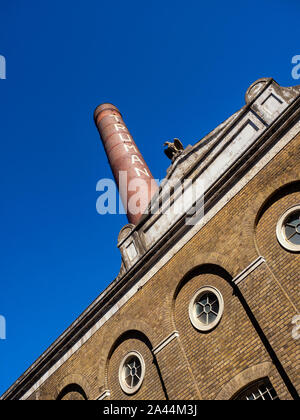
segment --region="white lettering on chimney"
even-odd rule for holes
[[[130,135],[126,133],[118,133],[120,137],[123,142],[130,142],[131,144],[132,140],[132,139]],[[128,137],[125,137],[126,136]]]
[[[133,151],[137,153],[137,150],[135,146],[131,144],[131,145],[127,143],[124,143],[124,147],[126,151],[126,152],[130,152],[129,148],[130,149],[131,149],[135,150]]]
[[[112,114],[109,116],[113,118],[118,122],[116,123],[120,123],[121,121],[120,117],[118,115]]]
[[[140,173],[140,172],[147,176],[148,178],[149,176],[149,175],[146,169],[144,167],[144,170],[142,170],[138,168],[134,168],[136,172],[139,177],[141,176]]]
[[[134,162],[140,162],[143,166],[143,163],[139,157],[140,156],[134,155],[131,156],[132,160],[132,164],[136,163]]]
[[[114,126],[118,132],[119,131],[125,130],[126,132],[126,127],[123,125],[119,123],[115,124],[114,125]]]
[[[128,154],[133,152],[137,154],[131,154],[131,161],[134,166],[135,162],[139,162],[144,167],[144,163],[142,159],[137,155],[138,151],[134,144],[132,144],[132,140],[133,140],[130,134],[128,133],[118,133],[119,136],[124,145],[125,150]],[[116,115],[112,114],[110,116],[116,119],[117,123],[118,124],[114,124],[116,131],[127,130],[127,129],[120,121]],[[142,169],[134,167],[134,169],[138,177],[141,177],[141,173],[142,174],[148,177],[150,176],[146,168],[145,167]]]

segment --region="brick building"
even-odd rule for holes
[[[299,309],[300,229],[300,87],[282,88],[272,79],[262,79],[251,85],[246,94],[246,105],[198,143],[183,150],[169,144],[172,162],[164,182],[150,193],[152,207],[160,203],[156,211],[133,218],[120,232],[118,244],[122,257],[122,265],[119,275],[110,285],[1,398],[6,400],[107,399],[213,400],[246,399],[298,399],[300,390]],[[115,107],[107,104],[96,109],[95,118],[113,169],[118,171],[125,161],[123,155],[111,156],[109,147],[120,147],[105,142],[115,138],[132,139]],[[190,179],[190,189],[186,188],[189,207],[172,213],[174,206],[182,200],[177,184]],[[142,175],[146,180],[151,174],[133,142],[134,153]],[[171,195],[170,213],[164,211],[164,196]],[[197,219],[194,215],[204,208],[204,216]],[[200,179],[201,188],[192,189]],[[116,121],[114,126],[108,119],[113,117]]]

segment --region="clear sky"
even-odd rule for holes
[[[203,1],[153,0],[145,1],[63,0],[0,0],[0,54],[7,59],[7,80],[0,80],[0,114],[1,128],[0,178],[2,198],[0,225],[1,280],[0,313],[7,321],[7,340],[0,340],[0,394],[6,390],[103,290],[118,275],[121,259],[116,244],[119,231],[127,221],[124,215],[99,216],[96,211],[96,181],[112,176],[93,121],[93,109],[102,102],[110,102],[119,107],[130,130],[155,177],[164,178],[169,162],[163,152],[163,142],[179,137],[185,146],[193,144],[244,105],[244,95],[250,84],[259,78],[272,76],[280,85],[289,86],[300,84],[292,78],[292,57],[300,54],[300,0]]]

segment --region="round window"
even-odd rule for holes
[[[300,205],[298,205],[293,207],[284,213],[281,217],[277,225],[277,237],[280,244],[286,249],[293,252],[300,252]]]
[[[195,328],[201,331],[208,331],[213,329],[220,321],[223,314],[224,308],[224,304],[223,299],[221,294],[218,290],[213,287],[204,287],[197,292],[194,296],[190,303],[189,309],[189,313],[191,322]]]
[[[140,388],[142,384],[144,378],[145,372],[145,364],[142,356],[137,352],[132,352],[125,356],[120,366],[119,373],[119,379],[121,387],[125,393],[130,394],[137,392]]]

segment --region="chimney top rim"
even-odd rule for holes
[[[96,108],[94,112],[94,120],[96,121],[97,118],[100,113],[106,110],[111,110],[116,111],[121,115],[122,115],[118,108],[114,105],[110,103],[103,103],[96,107]]]

